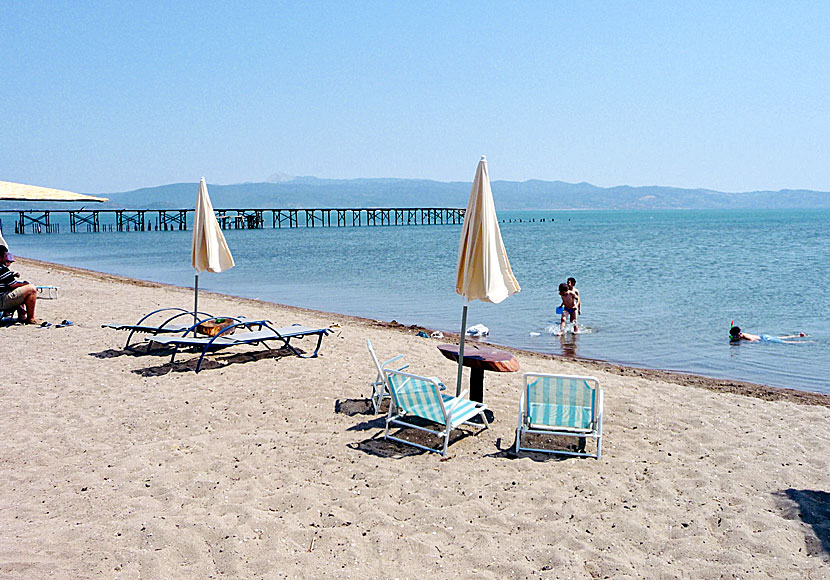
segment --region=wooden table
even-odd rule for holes
[[[470,378],[470,400],[483,402],[484,371],[498,372],[514,372],[519,370],[519,362],[512,354],[491,347],[465,343],[463,366],[469,367],[471,371]],[[458,362],[459,345],[449,344],[442,344],[437,346],[442,355],[451,360]]]

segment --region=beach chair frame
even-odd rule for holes
[[[59,292],[59,287],[55,286],[35,286],[38,294],[38,299],[57,299]]]
[[[140,352],[136,345],[131,345],[132,338],[137,333],[154,335],[163,334],[175,334],[183,332],[194,332],[196,326],[208,320],[216,318],[211,314],[204,312],[196,312],[176,307],[168,307],[153,311],[145,315],[136,324],[102,324],[102,328],[111,328],[117,330],[130,330],[123,349],[135,352]],[[159,313],[173,313],[159,324],[151,324],[147,321]],[[173,322],[186,317],[194,318],[193,324],[189,321],[185,324]],[[152,343],[148,342],[146,352],[150,352]]]
[[[0,312],[0,327],[7,326],[13,324],[18,320],[16,315],[17,309],[14,308],[6,310]]]
[[[210,337],[191,337],[187,336],[198,324],[187,330],[179,337],[153,337],[148,340],[169,347],[173,347],[170,363],[174,362],[180,348],[197,348],[201,349],[195,372],[200,372],[205,357],[208,352],[239,345],[256,345],[261,344],[269,350],[273,350],[267,342],[274,341],[279,341],[295,355],[300,358],[313,358],[317,357],[323,337],[330,333],[330,329],[326,328],[313,329],[296,324],[292,326],[276,329],[266,320],[237,320],[236,323],[225,328],[214,336]],[[314,335],[318,337],[314,351],[309,355],[303,354],[290,344],[291,339]],[[232,334],[241,327],[249,331],[237,335]],[[253,330],[255,326],[259,330]]]
[[[602,426],[603,416],[603,392],[597,379],[589,376],[566,375],[528,372],[524,374],[524,385],[519,405],[519,416],[516,434],[515,450],[517,454],[521,451],[529,451],[601,459]],[[547,449],[521,446],[522,437],[527,434],[541,434],[580,438],[581,447],[586,439],[596,439],[596,453],[555,449]],[[534,414],[532,407],[540,411]],[[548,385],[552,380],[553,388]]]
[[[435,377],[426,377],[387,368],[384,371],[390,393],[390,403],[385,425],[384,438],[402,443],[446,456],[451,431],[463,424],[478,427],[483,426],[468,420],[477,415],[481,417],[484,430],[490,427],[484,411],[488,409],[484,404],[467,399],[462,396],[456,397],[440,394],[443,383]],[[388,431],[394,426],[417,429],[432,434],[443,439],[443,446],[438,449],[426,446],[391,435]],[[436,430],[410,422],[410,417],[418,417],[442,426],[442,430]]]
[[[389,391],[384,370],[389,365],[394,362],[401,360],[404,355],[398,355],[380,363],[371,342],[367,337],[366,341],[367,347],[377,371],[377,375],[374,381],[369,385],[372,387],[372,393],[369,398],[374,410],[375,415],[378,413],[383,400],[390,397]],[[409,367],[408,363],[393,369],[401,371]]]

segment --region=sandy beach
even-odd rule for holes
[[[454,385],[455,366],[435,349],[442,340],[418,337],[416,328],[209,293],[200,293],[200,307],[214,314],[269,319],[277,325],[331,326],[317,358],[305,359],[256,347],[230,349],[211,356],[202,373],[194,373],[197,355],[139,355],[123,350],[126,333],[100,327],[107,322],[131,323],[158,307],[192,305],[192,290],[69,268],[20,258],[16,266],[26,280],[60,287],[59,299],[38,301],[38,316],[54,324],[68,318],[73,326],[44,328],[18,325],[0,329],[2,421],[0,425],[0,578],[167,578],[587,578],[830,578],[829,396],[514,351],[524,371],[593,375],[601,381],[606,399],[602,460],[512,454],[522,373],[487,374],[484,400],[496,416],[490,430],[463,429],[452,438],[447,458],[383,440],[383,415],[373,415],[365,400],[375,375],[364,341],[369,337],[381,359],[402,353],[412,372],[437,376]],[[295,343],[306,351],[314,346],[310,339]]]

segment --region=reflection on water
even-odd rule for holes
[[[577,353],[578,333],[567,332],[560,335],[560,342],[563,356],[571,358],[577,358]]]

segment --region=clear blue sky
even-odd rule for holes
[[[211,184],[264,180],[276,172],[332,178],[397,177],[471,182],[480,154],[488,155],[491,179],[587,181],[599,185],[665,185],[733,191],[790,188],[830,189],[830,3],[826,2],[238,2],[37,2],[5,0],[0,8],[0,178],[85,192],[112,192],[206,177]]]

